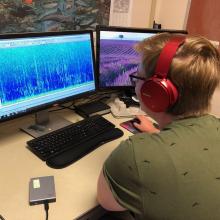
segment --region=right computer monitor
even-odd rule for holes
[[[97,55],[96,53],[97,61],[98,83],[100,89],[105,89],[109,88],[112,89],[131,88],[131,83],[129,77],[130,74],[135,74],[138,70],[138,66],[140,62],[140,57],[134,48],[136,44],[146,38],[152,37],[154,35],[161,32],[165,32],[180,33],[187,34],[187,32],[183,30],[172,30],[150,29],[130,28],[124,27],[102,26],[97,26],[97,42],[96,46],[97,48]]]

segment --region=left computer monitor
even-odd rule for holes
[[[96,80],[94,66],[93,33],[87,29],[86,31],[73,31],[61,32],[39,33],[30,33],[18,34],[0,35],[0,122],[15,118],[26,114],[36,112],[47,108],[59,103],[67,102],[75,98],[87,95],[96,91]],[[35,130],[33,126],[29,126],[28,130]],[[38,135],[31,134],[34,136],[40,136]]]

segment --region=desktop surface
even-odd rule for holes
[[[29,115],[9,121],[0,124],[0,174],[1,172],[0,197],[1,201],[5,201],[0,203],[0,213],[6,220],[9,219],[24,220],[29,219],[33,220],[46,219],[43,205],[29,206],[28,199],[28,185],[30,178],[41,176],[54,176],[57,199],[56,203],[50,203],[49,215],[49,219],[58,220],[62,219],[71,220],[76,218],[91,209],[97,206],[96,195],[97,180],[103,164],[105,160],[115,147],[117,147],[120,142],[132,134],[121,128],[119,124],[126,119],[114,119],[111,114],[103,116],[108,120],[114,123],[119,128],[123,130],[125,135],[120,138],[105,144],[66,168],[59,170],[53,169],[49,167],[27,149],[26,142],[32,138],[30,136],[18,129],[22,124],[33,120],[33,115]],[[52,113],[55,115],[61,115],[71,122],[76,122],[83,119],[78,115],[69,110],[64,110]]]
[[[57,199],[55,203],[50,204],[49,215],[49,219],[58,220],[62,219],[69,220],[75,219],[98,205],[96,198],[96,192],[98,177],[105,160],[121,141],[126,139],[132,134],[128,131],[120,127],[120,123],[129,119],[125,118],[121,119],[116,119],[110,114],[103,116],[113,123],[119,128],[123,130],[124,134],[121,138],[115,140],[107,143],[79,160],[75,163],[63,169],[59,170],[53,169],[49,167],[27,149],[26,142],[32,138],[18,129],[22,124],[33,120],[33,115],[29,115],[9,121],[0,124],[0,171],[1,175],[0,188],[0,201],[0,214],[7,220],[13,219],[18,220],[33,220],[46,219],[43,205],[29,206],[28,197],[28,184],[31,178],[42,176],[54,176]],[[76,122],[82,120],[80,116],[69,110],[63,110],[59,112],[52,112],[56,115],[61,115],[71,122]],[[219,103],[220,89],[215,92],[212,102],[212,113],[220,118]]]

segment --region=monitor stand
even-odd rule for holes
[[[66,126],[71,124],[73,123],[61,117],[55,116],[53,116],[49,117],[49,113],[47,110],[43,110],[36,113],[35,114],[35,124],[30,125],[30,124],[22,126],[20,129],[23,131],[36,138],[48,133],[49,133],[58,129]]]

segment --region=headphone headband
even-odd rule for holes
[[[155,76],[159,78],[167,78],[167,77],[170,67],[172,60],[175,55],[178,48],[184,43],[185,39],[185,37],[173,37],[175,38],[171,38],[166,44],[162,50],[157,61],[157,63],[154,75]]]

